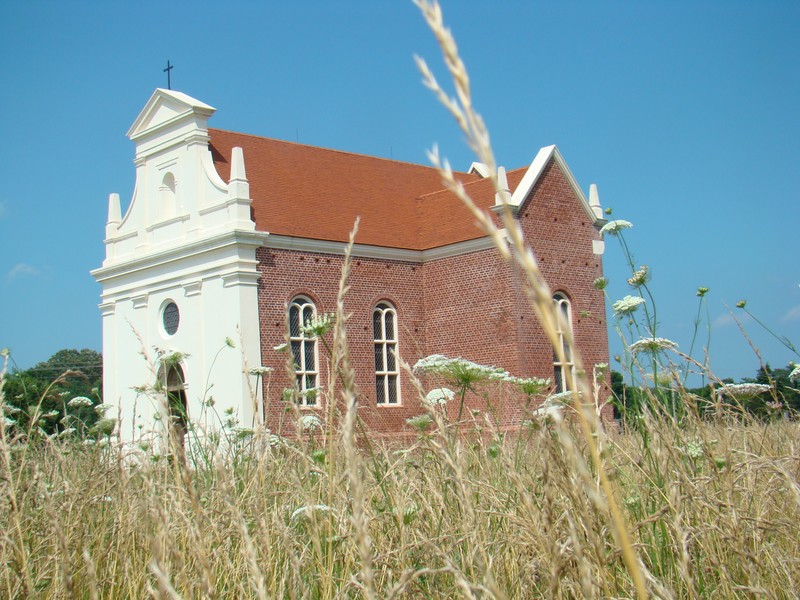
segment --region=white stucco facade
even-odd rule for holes
[[[189,419],[212,427],[219,423],[227,409],[232,409],[243,426],[257,425],[260,414],[260,387],[247,370],[261,365],[257,286],[259,277],[255,253],[269,235],[256,229],[251,217],[249,190],[241,149],[234,148],[229,184],[216,173],[208,145],[207,121],[215,109],[179,92],[157,89],[151,97],[127,134],[135,144],[136,185],[128,211],[121,217],[119,196],[111,193],[105,241],[106,259],[93,274],[102,286],[101,308],[103,328],[104,402],[118,408],[120,437],[126,441],[157,428],[158,401],[141,389],[155,384],[160,357],[180,355]],[[179,310],[177,329],[171,335],[164,323],[164,308],[172,302]]]

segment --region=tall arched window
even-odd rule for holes
[[[161,363],[157,375],[161,388],[166,394],[170,423],[170,435],[174,441],[176,451],[182,452],[185,444],[185,437],[188,431],[188,413],[185,378],[183,369],[179,363]]]
[[[297,387],[301,395],[300,404],[307,406],[315,406],[317,402],[317,396],[312,390],[318,389],[317,346],[317,339],[304,331],[304,326],[309,324],[316,315],[316,307],[308,298],[300,296],[292,300],[289,309],[289,337],[294,366]]]
[[[400,400],[399,387],[399,372],[396,358],[397,354],[397,317],[395,309],[388,302],[380,302],[373,311],[373,327],[375,372],[377,405],[398,405]]]
[[[557,341],[558,347],[563,350],[563,360],[559,357],[559,353],[554,350],[554,381],[556,394],[568,390],[568,371],[571,371],[574,379],[575,373],[575,369],[573,361],[572,352],[569,342],[572,336],[572,326],[571,305],[569,300],[563,293],[556,293],[553,298],[554,304],[560,318],[556,322],[558,340]]]

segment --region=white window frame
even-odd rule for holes
[[[381,406],[401,406],[399,362],[398,357],[398,323],[397,312],[393,305],[386,301],[381,301],[375,307],[372,313],[376,391],[376,405]],[[387,328],[387,315],[391,315],[390,324]],[[394,384],[394,402],[391,392],[393,382]]]
[[[563,319],[556,319],[556,331],[558,339],[558,347],[563,350],[564,358],[562,362],[557,351],[554,348],[554,379],[555,393],[560,393],[568,390],[568,370],[572,372],[573,382],[576,374],[572,350],[569,341],[572,337],[573,327],[571,303],[568,297],[560,292],[553,295],[553,300],[557,313],[564,315]],[[568,329],[563,329],[565,324]]]
[[[297,296],[291,301],[288,311],[289,333],[289,347],[294,365],[295,381],[299,394],[299,405],[305,407],[319,407],[319,393],[309,394],[308,391],[314,389],[318,392],[319,384],[319,364],[317,336],[307,336],[303,331],[302,326],[317,316],[316,306],[313,301],[304,296]],[[297,311],[297,328],[293,330],[293,311]],[[313,364],[308,364],[309,357],[313,360]]]

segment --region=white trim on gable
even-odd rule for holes
[[[593,208],[590,204],[555,144],[540,149],[536,156],[517,187],[514,191],[508,203],[514,212],[518,211],[533,189],[550,160],[553,159],[559,167],[581,203],[585,211],[595,225],[605,224],[599,204]]]

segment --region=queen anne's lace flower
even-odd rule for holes
[[[315,415],[304,415],[300,420],[301,428],[305,431],[311,431],[320,427],[321,427],[322,423],[320,419]]]
[[[515,381],[516,384],[523,393],[530,396],[531,395],[538,394],[550,385],[551,381],[550,379],[532,377],[530,378],[517,378]]]
[[[425,403],[431,405],[444,405],[449,401],[455,399],[455,392],[447,388],[442,387],[440,388],[436,388],[429,391],[424,400]]]
[[[668,339],[659,337],[653,337],[651,338],[643,338],[630,345],[629,350],[634,355],[642,351],[655,352],[661,350],[674,350],[678,348],[678,344]]]
[[[600,233],[602,236],[608,233],[612,235],[618,235],[621,230],[629,228],[633,226],[631,222],[624,220],[612,220],[607,223],[601,228]]]
[[[800,365],[794,365],[794,369],[792,371],[789,376],[789,379],[793,382],[797,382],[800,378]]]
[[[752,398],[770,390],[771,390],[771,386],[767,384],[749,383],[740,383],[738,384],[726,384],[718,388],[720,392],[740,400]]]
[[[622,314],[629,314],[635,311],[640,305],[645,303],[644,297],[627,295],[623,298],[613,303],[612,308],[615,314],[619,315]]]
[[[270,373],[273,369],[271,367],[263,366],[253,367],[248,370],[251,375],[262,375]]]
[[[320,315],[316,315],[307,322],[301,327],[303,334],[309,337],[320,337],[326,334],[333,327],[335,320],[333,314],[322,314]]]
[[[642,286],[648,281],[649,277],[649,269],[646,265],[642,265],[639,269],[634,272],[631,277],[627,279],[627,283],[632,287],[636,288]]]
[[[84,396],[76,396],[67,403],[71,408],[87,407],[91,407],[93,404],[92,400]]]
[[[426,428],[431,425],[433,421],[432,417],[429,414],[425,413],[420,415],[406,419],[406,423],[412,427],[421,430]]]

